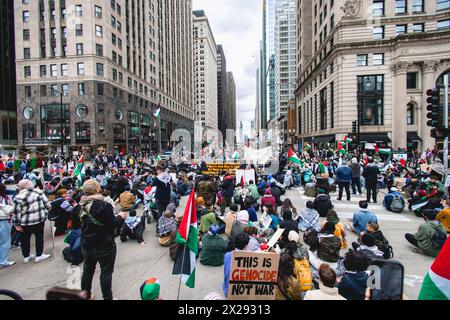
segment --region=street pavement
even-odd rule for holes
[[[140,298],[139,289],[142,283],[147,279],[153,277],[158,278],[161,284],[161,298],[168,300],[173,300],[177,299],[179,285],[179,276],[172,275],[173,262],[169,256],[169,250],[160,246],[155,232],[156,226],[154,221],[147,226],[144,236],[147,244],[139,245],[135,240],[122,243],[117,239],[118,250],[113,277],[113,291],[114,297],[120,300],[136,300]],[[10,259],[17,261],[16,265],[6,269],[0,270],[0,289],[9,289],[17,292],[28,300],[44,300],[48,289],[54,286],[58,286],[79,289],[82,271],[82,267],[71,266],[63,260],[62,251],[66,246],[62,237],[55,238],[54,251],[52,247],[51,227],[47,221],[45,232],[45,252],[53,256],[48,260],[40,263],[24,264],[20,250],[11,252]],[[399,214],[389,213],[380,205],[371,204],[369,208],[377,214],[381,229],[394,248],[395,260],[399,261],[405,266],[405,279],[404,292],[410,299],[414,300],[418,298],[422,281],[434,259],[423,255],[406,242],[403,235],[407,232],[414,233],[423,221],[412,213],[406,212]],[[195,289],[189,289],[181,283],[179,299],[188,300],[202,300],[208,293],[215,292],[222,294],[223,267],[208,267],[202,265],[197,261]],[[359,201],[363,200],[365,196],[353,196],[350,202],[336,200],[338,194],[332,194],[332,200],[343,223],[350,223],[353,212],[357,210]],[[314,199],[306,197],[301,189],[293,188],[286,194],[292,201],[297,210],[304,208],[307,201]],[[102,298],[99,281],[100,271],[98,265],[93,284],[93,293],[98,299]],[[187,196],[183,198],[176,214],[182,215]],[[356,235],[348,233],[347,238],[349,245],[356,240]],[[383,195],[379,194],[379,204]]]

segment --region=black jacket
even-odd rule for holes
[[[153,182],[153,186],[157,187],[155,195],[156,200],[169,203],[170,202],[171,190],[170,183],[165,183],[158,179],[156,176]]]
[[[320,213],[318,214],[322,217],[324,217],[327,215],[328,211],[332,209],[333,207],[330,197],[327,195],[322,194],[322,195],[317,196],[314,201],[314,209]]]
[[[89,250],[96,249],[105,250],[113,248],[115,245],[115,236],[122,226],[123,222],[122,218],[119,216],[115,216],[112,206],[107,202],[100,200],[94,200],[89,213],[94,218],[93,219],[86,215],[81,219],[82,223],[81,230],[81,244],[83,248]]]
[[[372,164],[370,164],[364,168],[363,173],[363,177],[364,177],[366,181],[366,185],[377,185],[378,179],[379,169],[376,165]]]
[[[233,180],[229,179],[225,179],[221,185],[221,188],[223,192],[223,196],[226,197],[232,197],[233,195],[234,188],[234,184]]]

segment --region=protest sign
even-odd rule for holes
[[[228,300],[274,300],[277,287],[277,283],[279,262],[280,254],[272,253],[249,252],[241,251],[235,251],[232,255],[229,289],[228,290]]]
[[[236,170],[236,181],[240,182],[242,177],[244,177],[244,181],[248,186],[250,181],[256,182],[255,175],[255,170],[253,169],[249,169],[251,170]]]
[[[272,237],[268,243],[269,244],[267,244],[269,248],[273,247],[281,237],[285,229],[282,229],[280,227]]]
[[[262,225],[262,230],[264,231],[268,229],[273,219],[265,212],[264,212],[260,220],[260,224]]]

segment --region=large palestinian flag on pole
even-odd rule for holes
[[[198,234],[197,217],[195,195],[195,190],[193,190],[187,202],[183,217],[177,233],[176,240],[178,247],[177,253],[173,270],[173,274],[177,275],[181,274],[181,280],[190,288],[195,288],[195,275],[196,257],[198,253]]]
[[[78,188],[81,188],[84,176],[84,171],[85,173],[84,166],[84,156],[82,155],[80,159],[79,159],[76,167],[73,173],[73,175],[77,178],[77,182]]]
[[[302,165],[301,161],[300,160],[296,154],[291,147],[288,154],[288,160],[301,167]]]
[[[419,297],[419,300],[450,300],[450,240],[448,239],[445,244],[440,253],[434,262],[424,280]]]

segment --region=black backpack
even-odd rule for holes
[[[435,249],[441,249],[444,245],[447,240],[447,234],[440,230],[436,230],[431,239],[432,247]]]

